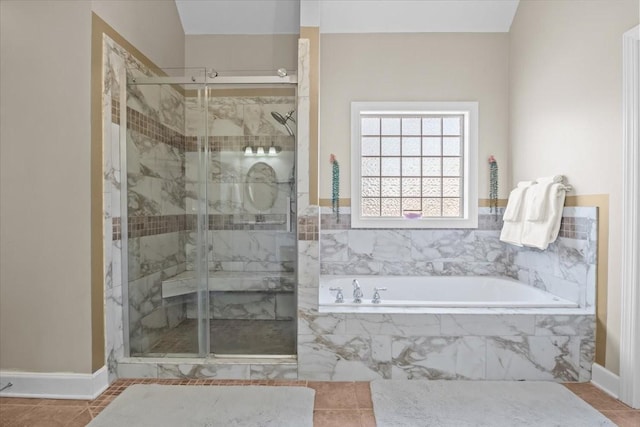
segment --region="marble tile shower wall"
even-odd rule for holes
[[[106,268],[107,356],[110,375],[114,379],[116,360],[124,356],[122,315],[121,244],[120,218],[122,213],[120,202],[120,111],[126,108],[127,122],[127,137],[129,238],[128,277],[130,334],[129,341],[132,353],[143,352],[150,348],[163,331],[178,324],[185,316],[184,304],[163,301],[161,297],[161,280],[184,271],[186,265],[184,252],[187,236],[184,220],[179,220],[185,215],[184,188],[184,97],[169,85],[128,86],[127,91],[127,106],[119,105],[119,95],[122,75],[125,69],[129,76],[154,76],[153,72],[122,47],[104,35],[103,46],[104,83],[103,88],[104,135],[105,207],[105,264]]]
[[[350,228],[348,213],[339,220],[323,209],[320,218],[320,242],[299,240],[300,282],[298,320],[298,370],[300,379],[335,380],[363,380],[379,378],[410,379],[459,379],[589,381],[594,354],[595,324],[592,292],[595,288],[596,208],[565,208],[561,237],[547,251],[507,246],[499,242],[500,221],[496,222],[486,209],[481,208],[479,230],[355,230]],[[324,274],[461,275],[495,275],[512,277],[530,285],[550,290],[581,303],[584,309],[579,314],[542,311],[536,314],[520,313],[516,310],[493,314],[345,314],[318,312],[318,276]]]
[[[104,102],[105,146],[105,264],[107,268],[104,279],[114,290],[107,289],[107,346],[110,380],[118,376],[127,377],[199,378],[260,379],[295,379],[297,375],[297,364],[290,361],[279,361],[275,362],[271,359],[240,363],[202,363],[198,361],[174,363],[169,359],[129,358],[123,360],[122,285],[120,278],[120,240],[111,240],[119,227],[113,227],[111,216],[117,217],[119,213],[119,174],[118,125],[112,123],[110,112],[112,95],[118,93],[117,71],[124,68],[124,60],[129,54],[120,48],[122,55],[105,56],[105,86],[114,85],[114,89],[105,90]],[[308,165],[309,133],[309,40],[299,40],[298,84],[297,103],[298,108],[297,139],[290,142],[295,144],[299,159],[297,179],[297,198],[293,206],[298,205],[298,212],[304,217],[317,215],[317,209],[309,205]],[[301,283],[310,284],[314,276],[317,283],[317,274],[310,277],[309,273],[317,263],[317,233],[314,247],[308,247],[307,257],[298,258],[298,268],[304,271],[305,277],[301,278]],[[221,228],[238,226],[229,224],[229,218],[220,218]],[[311,259],[316,261],[306,268],[305,263]],[[116,66],[108,66],[110,58],[114,60]],[[186,138],[186,146],[188,151],[190,139]],[[104,41],[108,44],[114,44],[109,40]],[[128,62],[133,63],[134,59],[130,58]]]
[[[209,256],[210,270],[219,271],[292,271],[295,242],[291,225],[286,222],[292,206],[289,201],[294,197],[293,166],[295,159],[294,140],[270,113],[277,112],[284,116],[295,108],[295,96],[215,96],[210,98],[207,124],[211,150],[207,187],[210,230],[208,237],[211,243]],[[247,174],[252,166],[259,162],[265,163],[275,171],[277,194],[273,207],[264,211],[255,208],[249,200],[247,188]],[[186,212],[195,212],[197,204],[198,154],[194,149],[186,152]],[[188,137],[196,136],[204,126],[202,113],[197,98],[187,97],[186,102],[186,131]],[[283,150],[276,156],[244,156],[244,146],[265,146],[278,145]],[[188,270],[192,268],[195,257],[195,233],[191,233],[186,249]]]
[[[208,258],[210,274],[230,271],[261,275],[272,273],[293,274],[295,257],[295,236],[290,223],[291,213],[296,211],[291,202],[295,197],[293,164],[295,160],[294,139],[272,116],[271,111],[285,116],[295,108],[295,96],[210,96],[206,123],[211,154],[207,179],[209,230],[207,234],[209,251]],[[288,320],[295,303],[292,289],[281,287],[267,292],[253,291],[216,292],[211,314],[212,318],[279,319],[285,313]],[[275,171],[276,187],[275,202],[271,208],[262,211],[251,204],[247,187],[249,170],[258,163],[266,164]],[[191,144],[186,151],[186,207],[188,213],[195,213],[198,200],[198,152],[195,144]],[[197,98],[188,96],[185,101],[186,111],[186,132],[188,140],[195,140],[205,126],[203,114]],[[276,156],[244,156],[244,146],[260,146],[268,148],[272,145],[281,147],[282,151]],[[194,270],[197,235],[193,230],[189,234],[185,247],[187,270]],[[194,302],[187,302],[187,316],[194,316],[196,311]]]

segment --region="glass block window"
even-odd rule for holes
[[[447,103],[448,109],[440,103],[352,103],[352,222],[353,227],[390,228],[411,228],[474,227],[477,223],[476,209],[470,205],[478,205],[475,195],[476,183],[476,146],[475,140],[477,108],[477,103]]]
[[[464,114],[382,115],[368,112],[360,116],[361,170],[360,196],[362,200],[360,214],[365,217],[419,217],[430,218],[451,217],[460,218],[463,213],[463,175],[464,151],[462,145],[464,138]]]

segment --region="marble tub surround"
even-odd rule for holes
[[[315,288],[300,288],[298,352],[300,378],[319,380],[414,379],[462,379],[588,381],[594,356],[593,347],[595,319],[593,314],[474,314],[460,312],[456,314],[370,314],[319,313],[314,306],[317,295]]]
[[[557,240],[544,251],[532,248],[520,248],[499,242],[501,223],[486,207],[479,209],[479,228],[471,230],[456,229],[434,230],[379,230],[351,229],[349,208],[343,208],[339,221],[329,208],[322,208],[320,218],[320,272],[324,275],[359,275],[500,276],[509,277],[577,303],[582,307],[594,308],[595,294],[597,235],[597,208],[574,207],[564,208],[560,234]]]
[[[480,208],[479,228],[474,230],[351,230],[349,208],[342,209],[339,219],[328,208],[321,208],[319,216],[319,242],[299,240],[299,263],[301,279],[298,314],[298,342],[299,378],[316,380],[429,379],[585,381],[590,379],[594,353],[595,318],[592,300],[595,293],[595,259],[597,219],[595,208],[564,208],[564,229],[558,240],[545,251],[502,244],[499,240],[501,224],[487,208]],[[318,280],[310,275],[317,268],[319,275],[395,275],[448,276],[473,275],[504,276],[554,292],[553,286],[565,286],[560,296],[580,304],[578,309],[485,309],[482,313],[469,309],[457,309],[444,313],[441,308],[431,313],[318,313]],[[583,229],[574,229],[578,222]]]
[[[537,314],[539,309],[545,312],[565,311],[570,314],[589,313],[586,309],[581,308],[575,303],[509,278],[490,276],[386,276],[372,275],[344,276],[331,275],[320,277],[319,296],[319,312],[348,313],[435,313],[461,312],[488,313],[504,310]],[[352,285],[357,285],[360,291],[360,300],[355,302]],[[341,288],[343,296],[338,299],[336,290]]]
[[[597,208],[579,207],[564,208],[559,238],[544,251],[530,248],[516,248],[513,261],[518,273],[518,280],[528,283],[533,286],[578,303],[583,307],[595,310],[596,285],[597,247]]]
[[[447,229],[403,230],[385,229],[371,230],[350,228],[350,215],[347,208],[343,208],[339,223],[328,208],[322,208],[320,234],[320,268],[322,274],[429,275],[489,275],[515,277],[516,272],[511,270],[513,253],[503,246],[498,239],[499,231],[491,229]]]

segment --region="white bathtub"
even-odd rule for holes
[[[321,276],[319,292],[319,312],[353,312],[388,313],[433,312],[443,309],[555,309],[577,309],[580,305],[544,291],[507,278],[476,276],[469,277],[465,276]],[[364,295],[361,303],[353,303],[353,279],[357,279]],[[377,304],[372,302],[374,288],[386,288],[386,291],[380,291],[381,301]],[[336,292],[329,288],[341,288],[344,296],[344,302],[336,303]]]

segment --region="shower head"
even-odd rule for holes
[[[291,110],[284,116],[277,112],[271,112],[272,117],[276,120],[281,124],[285,125],[287,121],[292,120],[295,124],[295,119],[293,118],[294,110]]]
[[[272,117],[281,124],[284,125],[285,125],[287,120],[279,113],[274,111],[275,112],[271,112]]]
[[[288,126],[287,121],[291,120],[291,121],[295,123],[295,119],[293,118],[294,110],[290,110],[285,116],[283,116],[279,113],[274,111],[271,112],[272,117],[279,123],[283,125],[287,130],[290,136],[294,136],[292,129]]]

